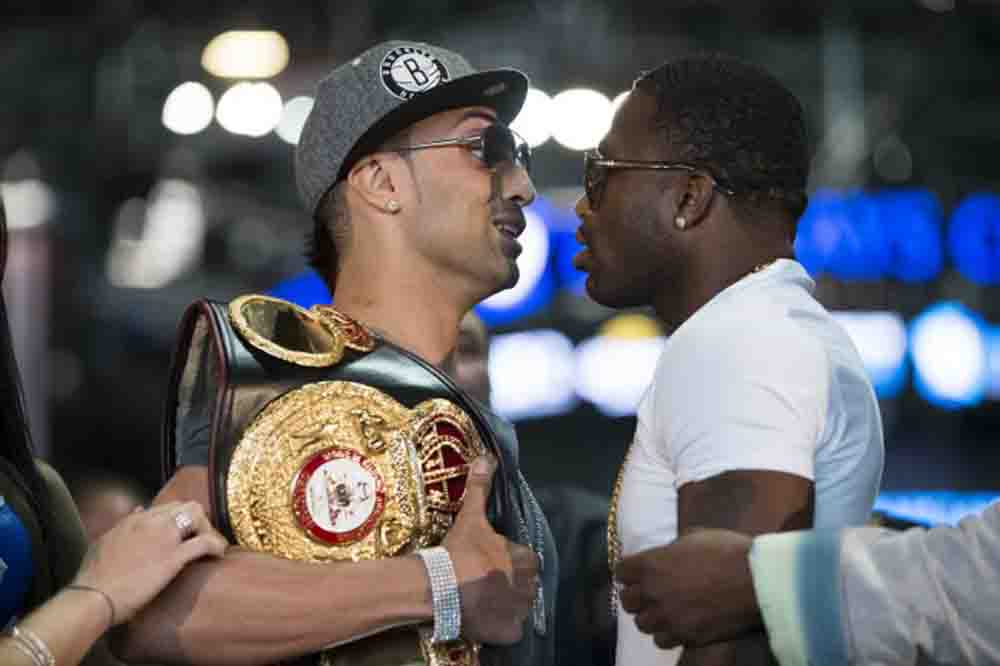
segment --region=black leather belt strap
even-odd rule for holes
[[[230,324],[227,305],[202,299],[191,305],[183,316],[173,360],[162,435],[165,479],[176,469],[176,445],[181,383],[191,358],[193,340],[202,335],[216,361],[215,393],[205,398],[213,400],[210,456],[209,461],[213,518],[218,528],[232,541],[233,534],[226,510],[226,486],[229,463],[242,434],[261,409],[277,397],[306,384],[319,381],[348,381],[376,387],[408,408],[431,398],[446,398],[468,412],[484,443],[497,455],[499,465],[488,508],[488,517],[497,530],[510,537],[517,535],[516,512],[509,509],[517,499],[510,494],[516,492],[517,448],[512,429],[500,420],[487,416],[478,404],[464,393],[442,372],[411,353],[381,339],[374,350],[366,353],[347,350],[341,362],[330,368],[310,368],[292,364],[266,354],[245,343]]]

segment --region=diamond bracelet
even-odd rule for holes
[[[461,610],[457,579],[450,555],[444,547],[439,546],[416,551],[425,564],[431,585],[434,620],[434,630],[431,639],[433,643],[453,641],[459,637],[461,626]]]

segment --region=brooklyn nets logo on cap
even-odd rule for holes
[[[450,75],[442,62],[427,50],[416,47],[396,47],[383,58],[380,69],[383,84],[390,93],[400,99],[408,100],[419,94],[427,91],[448,80]]]

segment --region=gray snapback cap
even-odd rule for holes
[[[336,68],[318,84],[313,108],[305,124],[295,151],[295,168],[297,187],[309,213],[314,214],[321,198],[332,186],[347,174],[355,162],[413,123],[439,112],[469,106],[486,106],[494,109],[500,121],[509,124],[519,112],[527,93],[528,79],[522,72],[512,69],[476,70],[459,54],[430,44],[390,40],[377,45]]]

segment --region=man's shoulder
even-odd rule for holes
[[[752,302],[736,303],[712,313],[712,317],[700,317],[677,330],[665,352],[669,357],[669,363],[661,363],[661,368],[697,368],[699,372],[708,372],[714,367],[725,373],[733,367],[750,368],[757,366],[764,368],[791,364],[807,369],[827,368],[827,356],[824,342],[815,330],[801,324],[795,312],[783,304],[756,298]]]

